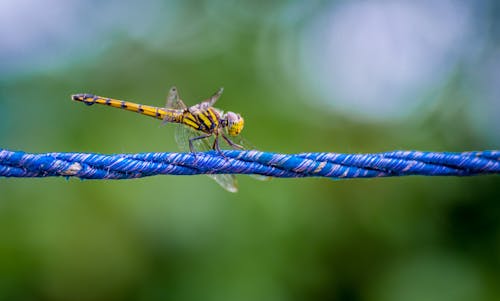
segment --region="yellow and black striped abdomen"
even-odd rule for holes
[[[80,101],[88,105],[96,104],[94,103],[105,105],[116,108],[120,108],[125,110],[134,112],[162,120],[167,120],[170,122],[181,122],[182,116],[182,111],[180,110],[168,109],[151,106],[120,100],[98,96],[91,94],[77,94],[72,96],[72,99],[76,101]]]
[[[196,130],[206,133],[210,134],[215,132],[219,126],[220,122],[220,118],[218,113],[212,108],[208,108],[204,110],[200,110],[197,106],[194,106],[183,112],[182,123]]]

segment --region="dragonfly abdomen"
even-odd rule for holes
[[[162,120],[166,119],[171,122],[180,122],[182,115],[182,110],[178,110],[161,108],[152,106],[144,105],[132,102],[103,97],[91,94],[77,94],[72,96],[73,100],[82,102],[88,105],[92,105],[96,103],[116,108],[120,108],[125,110],[134,112],[151,117]]]

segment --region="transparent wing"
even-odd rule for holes
[[[166,108],[178,109],[182,109],[183,110],[187,108],[186,106],[180,98],[178,92],[177,88],[174,86],[175,87],[171,87],[168,94],[166,104]]]
[[[202,106],[206,108],[211,107],[215,104],[222,94],[224,89],[222,87],[209,98],[204,100],[201,102]]]
[[[184,125],[179,124],[175,124],[175,139],[177,144],[181,151],[186,152],[190,152],[189,145],[189,139],[196,137],[202,134]],[[220,185],[225,189],[231,192],[237,192],[238,190],[237,181],[235,175],[225,174],[216,174],[212,175],[207,175],[216,181]],[[201,152],[208,151],[212,150],[213,137],[210,138],[195,140],[193,142],[194,149]]]

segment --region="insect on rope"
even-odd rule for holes
[[[222,94],[224,88],[221,88],[209,98],[191,107],[187,107],[180,97],[176,87],[172,87],[169,91],[165,107],[157,107],[88,94],[77,94],[72,96],[73,100],[82,102],[88,105],[99,104],[122,109],[138,113],[158,119],[163,120],[163,123],[171,123],[176,125],[176,130],[175,139],[181,151],[189,152],[193,153],[214,150],[223,155],[219,143],[219,137],[226,141],[228,145],[234,149],[244,150],[247,143],[239,136],[244,126],[244,120],[241,115],[233,112],[229,112],[225,113],[221,110],[213,107]],[[228,191],[237,191],[237,185],[235,176],[228,174],[209,175]],[[208,141],[213,136],[213,142]]]
[[[146,115],[176,126],[175,139],[183,153],[150,153],[105,155],[92,153],[56,153],[34,154],[0,149],[0,177],[47,177],[52,176],[75,177],[86,179],[127,179],[158,175],[184,175],[205,174],[215,179],[226,191],[237,192],[236,174],[256,175],[259,180],[274,177],[294,178],[301,177],[325,177],[337,179],[348,178],[366,178],[417,175],[432,176],[468,176],[500,173],[500,150],[455,153],[439,152],[399,151],[370,154],[309,153],[293,154],[280,154],[248,150],[249,144],[241,137],[244,121],[241,115],[231,112],[226,113],[213,107],[222,94],[222,88],[209,98],[188,108],[180,98],[177,89],[174,87],[170,89],[165,107],[157,107],[88,94],[73,94],[72,99],[90,105],[97,103]],[[219,143],[220,137],[234,150],[221,150]]]
[[[166,107],[162,108],[150,106],[88,94],[77,94],[72,96],[73,100],[82,102],[88,105],[92,105],[96,103],[135,112],[163,120],[164,123],[175,123],[182,124],[192,129],[201,133],[197,136],[189,138],[189,147],[191,152],[196,152],[192,142],[197,140],[206,139],[215,136],[212,148],[220,152],[219,141],[219,135],[231,146],[237,149],[244,149],[242,146],[235,143],[230,140],[227,135],[232,136],[238,136],[241,132],[244,126],[244,120],[239,113],[230,112],[224,113],[213,106],[222,94],[224,88],[220,88],[212,97],[188,108],[179,97],[176,87],[172,87],[169,92],[167,99]]]

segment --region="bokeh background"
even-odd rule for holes
[[[377,152],[401,149],[455,151],[500,149],[500,2],[493,0],[398,1],[394,0],[356,1],[176,1],[0,0],[0,147],[31,152],[77,151],[102,153],[176,151],[172,128],[150,118],[102,106],[89,107],[70,101],[70,94],[85,92],[161,106],[171,85],[176,85],[187,104],[195,104],[224,85],[225,91],[217,107],[241,113],[246,118],[245,137],[261,150],[287,153],[313,151],[348,152]],[[74,179],[0,179],[0,300],[440,300],[500,300],[500,177],[492,176],[466,178],[424,177],[337,181],[325,179],[275,179],[265,183],[240,175],[240,193],[229,194],[206,176],[178,177],[161,176],[134,180],[112,181],[82,181]]]

